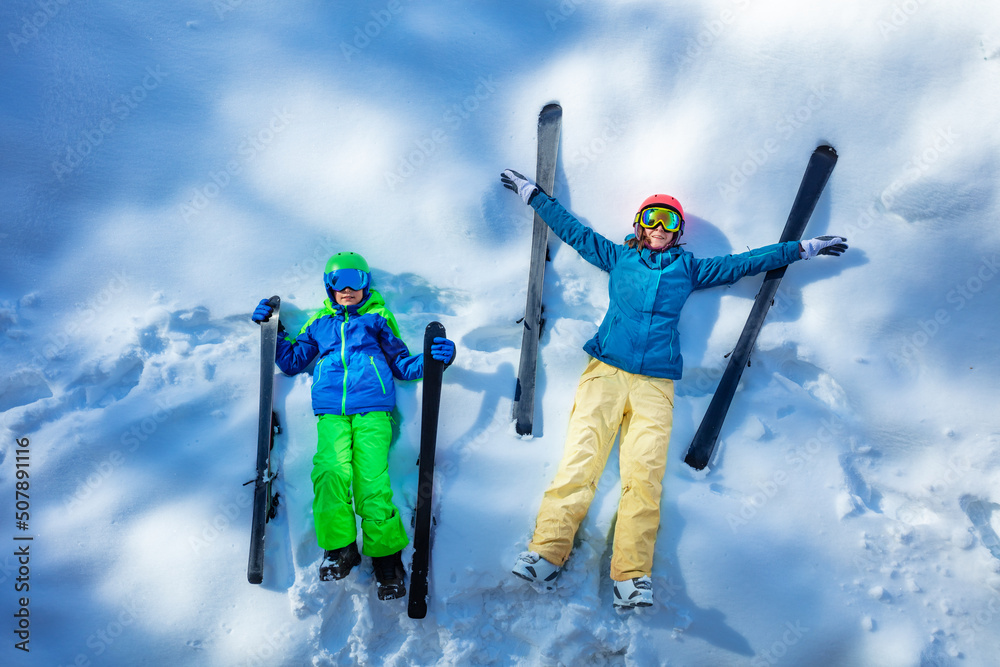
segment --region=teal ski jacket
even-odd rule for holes
[[[294,338],[279,336],[277,342],[276,364],[286,375],[294,375],[304,370],[314,359],[318,359],[313,369],[312,404],[314,414],[352,415],[376,411],[391,411],[395,406],[394,377],[404,380],[420,379],[423,375],[423,354],[412,355],[400,337],[395,319],[376,290],[370,288],[368,297],[360,304],[347,307],[336,305],[328,298],[323,308],[312,316]]]
[[[739,254],[700,260],[677,245],[659,253],[614,243],[581,223],[555,199],[540,192],[531,201],[531,205],[559,238],[572,247],[586,260],[609,274],[609,308],[595,336],[584,345],[584,350],[594,357],[608,364],[632,373],[676,380],[681,378],[683,369],[677,325],[682,307],[693,291],[715,286],[732,284],[741,278],[784,266],[800,259],[797,241],[774,244]]]

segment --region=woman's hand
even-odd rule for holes
[[[845,237],[835,236],[821,236],[805,241],[800,242],[799,247],[801,259],[809,259],[819,254],[839,256],[848,249],[847,240]]]
[[[521,197],[525,204],[529,204],[534,196],[539,190],[536,184],[531,181],[521,174],[511,169],[507,169],[501,173],[501,180],[504,186],[509,189],[516,192]]]

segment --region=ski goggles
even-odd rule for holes
[[[357,291],[362,291],[370,285],[370,277],[367,272],[356,269],[339,269],[325,274],[325,282],[328,288],[334,291],[341,291],[348,288]]]
[[[638,223],[644,228],[649,229],[653,229],[661,224],[666,232],[678,232],[682,227],[683,220],[678,212],[672,209],[661,207],[650,207],[641,211],[638,217]]]

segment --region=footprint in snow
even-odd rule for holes
[[[30,404],[42,399],[51,397],[53,394],[43,375],[36,369],[22,369],[4,377],[0,377],[0,414],[14,408]]]
[[[469,332],[462,337],[461,342],[463,348],[485,352],[492,353],[507,349],[516,349],[520,346],[523,327],[519,324],[505,325],[490,325],[479,327]]]
[[[840,455],[838,459],[845,477],[847,498],[844,504],[846,506],[840,508],[841,518],[863,514],[866,510],[876,513],[882,513],[881,505],[882,495],[879,490],[871,485],[862,471],[871,461],[871,454],[851,452]]]
[[[964,496],[960,501],[961,507],[971,521],[983,544],[995,558],[1000,559],[1000,538],[992,524],[993,513],[1000,508],[1000,504],[987,501],[971,496]]]

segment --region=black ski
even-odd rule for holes
[[[281,298],[274,296],[268,301],[274,311],[268,321],[261,323],[260,392],[256,473],[254,481],[254,495],[248,570],[248,582],[259,585],[263,581],[265,522],[275,514],[277,495],[272,496],[272,480],[270,453],[273,446],[273,440],[278,424],[272,407],[273,400],[274,370]]]
[[[412,561],[408,605],[409,618],[420,619],[426,617],[427,607],[428,582],[434,465],[443,370],[445,365],[431,356],[431,348],[434,338],[446,336],[445,327],[438,322],[432,322],[425,328],[424,343],[424,370],[418,482]]]
[[[518,373],[513,408],[517,434],[527,435],[532,433],[538,344],[542,319],[542,293],[549,232],[549,228],[536,212],[534,218],[527,296]],[[535,176],[537,185],[545,194],[553,195],[559,138],[561,129],[562,109],[559,104],[549,103],[541,110],[538,120],[537,159]]]
[[[712,456],[724,421],[743,371],[762,325],[787,267],[781,267],[767,272],[742,333],[730,358],[721,380],[685,457],[685,462],[697,470],[705,468]],[[821,145],[812,154],[779,242],[799,241],[837,161],[837,153],[831,146]]]

